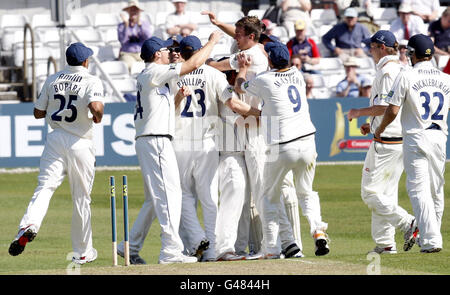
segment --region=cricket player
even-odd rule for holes
[[[362,171],[361,192],[362,199],[372,212],[372,223],[371,228],[372,238],[377,246],[371,251],[380,254],[396,254],[395,229],[399,229],[405,233],[405,245],[404,250],[408,251],[414,244],[417,234],[414,216],[407,213],[407,211],[398,205],[398,183],[403,172],[403,163],[402,130],[399,116],[390,124],[379,138],[374,138],[367,153]],[[370,44],[370,52],[376,64],[377,71],[372,87],[369,108],[351,109],[347,115],[349,121],[362,116],[370,116],[370,123],[363,124],[360,128],[362,134],[374,133],[381,121],[388,104],[385,101],[388,93],[391,89],[395,79],[403,67],[399,62],[398,53],[398,43],[395,37],[390,31],[380,30],[366,41]]]
[[[155,212],[161,227],[161,249],[158,263],[162,264],[175,263],[196,263],[198,258],[182,255],[183,245],[178,233],[181,213],[181,193],[179,173],[175,154],[172,144],[175,126],[174,83],[179,80],[180,76],[190,73],[204,63],[211,53],[214,46],[223,34],[217,31],[212,33],[208,42],[188,61],[175,64],[169,64],[169,51],[167,47],[172,45],[173,40],[164,41],[156,37],[152,37],[144,42],[141,51],[141,57],[146,63],[146,68],[137,76],[137,85],[138,91],[135,112],[136,146],[136,152],[143,175],[145,199],[144,204],[130,232],[130,255],[137,254],[134,239],[142,239],[142,234],[147,232],[151,224],[151,219]]]
[[[325,231],[328,225],[322,221],[320,213],[320,206],[318,194],[312,190],[316,159],[317,155],[315,145],[315,128],[310,119],[308,104],[306,98],[305,82],[300,72],[294,67],[289,68],[289,52],[286,46],[279,42],[269,42],[264,47],[268,55],[272,70],[261,74],[250,80],[246,80],[246,72],[252,61],[243,53],[238,55],[239,72],[236,82],[235,88],[238,93],[248,93],[260,97],[263,101],[261,118],[266,117],[268,121],[278,120],[278,130],[272,131],[267,125],[262,124],[263,131],[266,135],[267,153],[272,154],[278,153],[278,159],[274,161],[265,161],[261,202],[264,240],[263,254],[265,259],[270,259],[279,256],[280,252],[278,245],[279,218],[278,207],[280,202],[281,188],[287,173],[292,170],[297,194],[299,200],[309,199],[303,213],[310,223],[315,243],[315,254],[319,256],[329,254],[328,240]]]
[[[411,202],[419,231],[418,245],[423,253],[433,253],[441,251],[443,246],[442,235],[440,230],[444,206],[444,177],[446,154],[446,144],[448,132],[447,119],[450,102],[450,77],[433,66],[431,62],[434,52],[434,45],[430,37],[420,34],[416,34],[409,39],[407,47],[413,68],[400,73],[396,79],[392,89],[385,100],[389,105],[385,112],[383,119],[375,132],[375,136],[378,140],[397,116],[401,108],[401,120],[403,140],[404,165],[407,178],[407,189]]]
[[[89,58],[94,52],[81,43],[73,43],[66,49],[66,59],[68,66],[63,70],[48,77],[35,103],[34,114],[36,119],[45,118],[52,130],[47,136],[45,147],[40,160],[40,169],[37,188],[19,225],[19,232],[9,248],[9,253],[14,256],[21,254],[27,243],[33,241],[37,234],[48,209],[50,201],[55,191],[67,175],[71,188],[73,208],[71,232],[72,246],[74,254],[73,263],[82,264],[94,261],[97,257],[97,251],[93,247],[92,238],[90,196],[95,173],[95,155],[93,143],[93,124],[101,122],[103,114],[103,88],[101,80],[88,72]]]

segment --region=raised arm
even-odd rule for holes
[[[201,14],[204,15],[208,15],[211,23],[219,28],[225,33],[230,36],[234,38],[235,34],[235,26],[231,24],[227,24],[219,21],[214,13],[210,11],[202,11]]]

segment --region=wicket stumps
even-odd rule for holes
[[[116,217],[116,211],[115,188],[115,180],[114,176],[110,176],[110,195],[111,213],[112,235],[112,250],[113,266],[118,266],[117,257],[117,240]],[[123,198],[123,207],[124,229],[124,265],[126,266],[130,265],[129,252],[129,244],[128,221],[128,198],[127,177],[125,174],[123,177],[123,184],[122,188]]]

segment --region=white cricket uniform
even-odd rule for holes
[[[182,193],[182,204],[181,227],[188,239],[187,251],[194,253],[203,239],[208,238],[210,248],[203,253],[203,260],[212,260],[216,259],[215,250],[216,236],[215,232],[218,207],[218,180],[217,176],[219,163],[219,153],[216,143],[219,125],[221,122],[218,116],[218,100],[227,99],[232,95],[226,91],[228,84],[225,74],[205,64],[190,73],[181,77],[175,85],[177,90],[183,86],[189,87],[191,94],[182,100],[179,107],[176,111],[176,127],[174,145],[180,174]],[[199,222],[197,214],[197,198],[202,207],[204,230]]]
[[[371,227],[372,237],[378,247],[384,248],[391,247],[395,248],[395,228],[401,229],[404,233],[408,229],[414,217],[406,212],[402,207],[398,206],[398,183],[403,171],[403,154],[400,116],[398,116],[386,129],[381,135],[381,141],[373,141],[366,155],[365,161],[362,172],[361,191],[362,199],[372,212],[372,223]],[[375,78],[373,82],[370,100],[370,106],[379,105],[387,106],[388,105],[385,101],[388,93],[391,89],[395,79],[398,74],[402,69],[397,56],[389,55],[380,59],[376,66],[377,70]],[[370,127],[373,135],[384,117],[383,116],[370,117]]]
[[[241,214],[246,200],[250,201],[250,186],[248,180],[247,169],[244,156],[246,131],[244,126],[235,121],[244,119],[229,109],[223,102],[219,102],[219,112],[222,122],[222,129],[220,135],[219,180],[219,208],[216,226],[216,259],[228,252],[239,252],[244,253],[247,247],[249,234],[250,222],[250,218],[241,218]],[[238,96],[230,86],[231,95]],[[246,209],[250,213],[250,205],[248,201]],[[240,232],[241,239],[238,239],[238,229]]]
[[[271,123],[269,129],[267,124],[262,123],[262,127],[266,135],[266,140],[269,155],[277,156],[277,159],[266,160],[264,167],[264,179],[271,180],[263,183],[262,197],[264,244],[263,251],[267,254],[279,254],[277,243],[279,225],[278,206],[280,202],[281,187],[288,171],[292,170],[296,189],[303,213],[307,218],[311,227],[311,235],[317,229],[326,230],[327,224],[322,222],[320,211],[320,206],[318,194],[312,190],[313,181],[317,154],[315,146],[315,138],[314,134],[316,130],[310,119],[308,103],[306,97],[305,83],[301,74],[294,66],[280,73],[274,70],[259,74],[255,79],[245,82],[241,85],[242,90],[262,98],[263,103],[261,119]]]
[[[183,244],[178,233],[181,214],[181,195],[180,181],[177,162],[171,139],[174,135],[175,125],[174,91],[172,83],[179,78],[182,64],[163,64],[147,63],[145,68],[137,77],[137,86],[138,90],[135,110],[136,152],[142,173],[144,185],[145,201],[130,232],[130,254],[137,254],[141,247],[155,214],[161,226],[161,249],[159,257],[159,262],[182,256]]]
[[[411,70],[401,72],[398,76],[391,91],[385,101],[390,104],[402,106],[401,119],[403,137],[404,161],[405,171],[407,175],[407,189],[418,225],[420,235],[419,244],[423,250],[434,248],[442,248],[442,237],[440,229],[444,207],[444,177],[446,154],[446,144],[448,132],[447,119],[450,102],[450,76],[432,66],[431,61],[418,62]]]
[[[73,206],[71,235],[73,251],[81,257],[90,255],[93,250],[92,243],[91,212],[90,205],[91,199],[90,195],[95,173],[95,155],[92,137],[93,133],[93,120],[88,105],[95,101],[103,102],[103,87],[101,81],[97,77],[90,75],[87,69],[81,66],[68,66],[63,70],[48,77],[35,104],[35,108],[46,112],[46,120],[53,130],[47,136],[45,147],[40,160],[40,172],[38,178],[38,185],[30,202],[26,212],[20,223],[20,229],[32,224],[39,230],[48,208],[52,196],[67,174],[71,188]]]

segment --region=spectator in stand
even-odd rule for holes
[[[124,61],[127,65],[130,72],[133,62],[142,61],[140,56],[142,44],[152,35],[152,30],[150,24],[146,21],[141,19],[141,12],[144,10],[140,8],[138,0],[131,0],[123,10],[128,13],[128,19],[123,13],[121,16],[123,22],[118,25],[118,39],[121,45],[118,59]]]
[[[363,80],[360,89],[360,95],[358,96],[363,97],[370,98],[371,94],[372,84],[373,81],[368,76],[367,79]]]
[[[362,40],[369,38],[371,35],[366,27],[358,22],[358,12],[353,8],[346,8],[344,15],[344,21],[335,25],[322,37],[322,41],[325,47],[329,49],[334,55],[340,57],[344,62],[349,56],[366,57],[365,49],[362,48]],[[333,39],[336,45],[331,44]]]
[[[307,38],[306,31],[307,31],[306,22],[300,19],[296,21],[294,26],[295,30],[295,37],[288,41],[287,45],[289,52],[291,56],[295,55],[299,55],[301,59],[302,65],[302,71],[307,72],[313,72],[305,68],[305,64],[314,65],[318,64],[320,61],[320,53],[318,47],[315,42],[311,38]]]
[[[412,13],[415,15],[420,17],[425,23],[429,23],[437,19],[439,16],[440,1],[438,0],[403,0],[401,4],[407,4],[411,6],[412,8]]]
[[[393,33],[397,40],[408,40],[412,36],[419,33],[424,34],[426,31],[426,27],[422,19],[417,16],[412,14],[412,9],[410,5],[402,2],[398,10],[398,17],[392,22],[389,30]]]
[[[291,66],[295,66],[299,71],[302,71],[302,61],[299,55],[297,53],[296,55],[292,55],[290,60]]]
[[[166,33],[171,36],[176,35],[180,35],[183,37],[190,35],[197,27],[197,25],[189,13],[185,10],[186,8],[187,0],[171,0],[175,7],[175,11],[167,16],[166,23]]]
[[[294,25],[297,20],[301,19],[309,23],[311,23],[310,15],[310,11],[312,7],[310,0],[281,0],[282,17],[281,18],[283,21],[282,25],[286,28],[289,38],[293,38],[295,35],[294,29]]]
[[[439,56],[446,55],[450,55],[450,7],[447,7],[440,18],[429,25],[428,32],[429,35],[433,41],[435,46],[435,58],[439,61]]]
[[[314,82],[313,77],[309,74],[304,74],[303,76],[305,81],[306,87],[306,95],[307,99],[311,99],[315,98],[315,96],[312,91],[312,90],[314,86]]]
[[[273,23],[268,19],[262,19],[262,21],[264,24],[266,28],[264,32],[267,36],[272,36],[273,34],[273,30],[277,25]]]
[[[357,74],[356,69],[359,65],[359,61],[356,57],[350,56],[344,63],[346,75],[345,79],[339,82],[336,87],[336,95],[339,97],[359,97],[360,93],[360,89],[361,85],[365,84],[368,78],[363,75]]]

